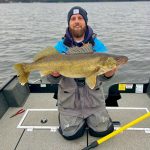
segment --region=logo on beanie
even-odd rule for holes
[[[73,12],[73,14],[79,14],[79,9],[74,9]]]

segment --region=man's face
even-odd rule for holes
[[[81,16],[83,15],[77,14],[76,15],[72,15],[70,19],[69,25],[70,31],[73,37],[80,38],[81,37],[85,34],[86,28],[86,24],[84,18]]]

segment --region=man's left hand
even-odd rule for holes
[[[118,69],[117,67],[112,70],[105,73],[104,76],[109,78],[109,77],[113,76]]]

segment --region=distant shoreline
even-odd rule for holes
[[[144,1],[150,1],[150,0],[0,0],[0,3],[37,3],[35,2],[40,3],[69,3],[76,2],[74,3],[81,2],[129,2]]]

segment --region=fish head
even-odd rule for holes
[[[117,67],[117,61],[112,57],[107,57],[103,56],[105,57],[100,57],[99,62],[98,64],[99,68],[98,74],[100,75],[105,73]]]
[[[97,74],[102,74],[107,72],[119,66],[127,63],[128,61],[128,57],[124,56],[109,55],[105,55],[104,53],[104,55],[100,57],[99,62],[99,68],[100,68],[98,72],[100,72]]]

